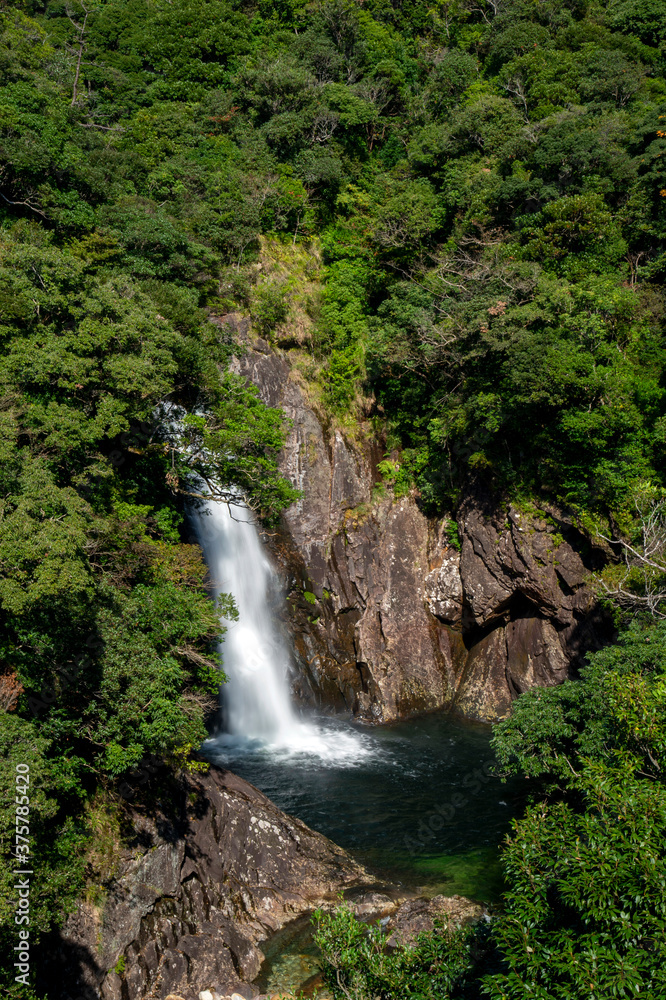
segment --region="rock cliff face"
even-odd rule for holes
[[[283,408],[292,424],[281,458],[281,470],[304,496],[285,513],[281,531],[268,539],[286,579],[291,611],[289,620],[299,665],[293,687],[304,701],[351,710],[359,720],[385,722],[437,708],[452,708],[469,718],[490,721],[506,714],[514,697],[531,686],[561,683],[586,650],[599,645],[605,628],[585,580],[606,559],[564,514],[554,509],[526,512],[484,494],[480,488],[470,489],[456,514],[460,548],[450,544],[445,522],[425,519],[413,497],[376,496],[377,463],[384,455],[369,433],[366,442],[350,444],[339,430],[330,428],[309,401],[297,373],[262,341],[255,341],[239,358],[236,368],[257,386],[265,402]],[[233,316],[220,321],[230,323],[248,344],[247,328]]]
[[[187,778],[178,788],[168,809],[128,810],[135,836],[102,900],[82,903],[68,920],[43,975],[51,996],[60,983],[62,996],[86,1000],[163,1000],[172,992],[187,1000],[198,1000],[199,992],[209,989],[225,996],[236,990],[250,997],[257,992],[247,985],[255,977],[264,958],[258,944],[295,917],[320,905],[334,905],[341,890],[370,883],[371,877],[342,850],[298,820],[287,816],[251,785],[231,773],[212,769],[207,775]]]

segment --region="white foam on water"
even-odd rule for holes
[[[291,700],[290,682],[291,666],[290,653],[272,614],[270,597],[279,593],[278,580],[248,510],[240,503],[231,507],[224,503],[210,500],[190,514],[209,569],[215,596],[225,592],[233,595],[239,614],[238,622],[224,621],[227,631],[220,646],[227,683],[222,686],[222,731],[204,744],[204,752],[220,761],[249,753],[269,753],[274,759],[301,761],[314,758],[331,766],[350,767],[376,753],[371,736],[323,722],[305,721],[299,717]]]
[[[272,764],[276,763],[290,765],[296,768],[312,766],[341,769],[356,768],[380,757],[379,750],[370,736],[351,731],[329,730],[322,725],[302,722],[287,738],[279,741],[257,738],[248,738],[221,733],[207,740],[202,747],[202,752],[214,762],[229,767],[236,761],[249,758],[264,759]]]

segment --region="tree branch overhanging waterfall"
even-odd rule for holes
[[[175,403],[164,402],[154,414],[159,422],[159,437],[170,458],[166,479],[170,489],[196,502],[215,500],[231,506],[242,506],[264,521],[271,522],[301,495],[278,471],[277,456],[286,436],[286,420],[281,410],[264,406],[255,388],[233,372],[220,373],[220,384],[215,396],[203,405],[189,411]]]

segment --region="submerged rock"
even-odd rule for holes
[[[74,996],[86,1000],[164,1000],[173,994],[185,1000],[197,1000],[203,990],[226,997],[237,991],[247,1000],[259,992],[249,984],[257,974],[264,957],[259,944],[292,919],[319,906],[332,907],[339,901],[339,893],[351,887],[370,884],[373,880],[347,853],[297,819],[282,813],[261,791],[229,772],[212,769],[208,774],[183,778],[166,810],[144,811],[131,808],[128,814],[136,835],[123,857],[117,874],[98,903],[82,902],[66,923],[51,959],[53,968],[44,970],[53,996],[52,982],[62,981],[62,996]]]

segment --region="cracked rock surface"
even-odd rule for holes
[[[173,993],[187,1000],[197,1000],[202,989],[225,995],[237,992],[252,997],[257,991],[249,985],[264,961],[260,943],[291,920],[320,906],[334,906],[341,891],[371,883],[371,877],[345,852],[323,836],[278,809],[264,794],[232,773],[212,768],[207,775],[189,776],[180,783],[177,808],[148,813],[129,809],[135,836],[101,902],[83,902],[68,919],[54,953],[52,975],[63,979],[63,995],[88,1000],[163,1000]]]
[[[365,722],[388,722],[438,708],[451,708],[468,718],[489,721],[505,716],[514,697],[531,686],[559,684],[581,662],[585,652],[604,643],[610,630],[587,583],[591,572],[603,565],[609,554],[591,541],[564,512],[555,509],[522,511],[500,498],[489,496],[481,483],[470,484],[455,514],[460,548],[452,546],[446,520],[426,519],[413,495],[396,499],[373,491],[384,449],[367,426],[354,441],[346,440],[307,397],[307,388],[285,360],[264,344],[256,350],[238,317],[225,318],[245,338],[246,348],[236,368],[256,385],[266,404],[282,407],[291,424],[280,460],[280,470],[304,495],[285,512],[279,533],[266,539],[282,572],[290,602],[286,623],[298,661],[294,689],[303,702],[350,711]]]

